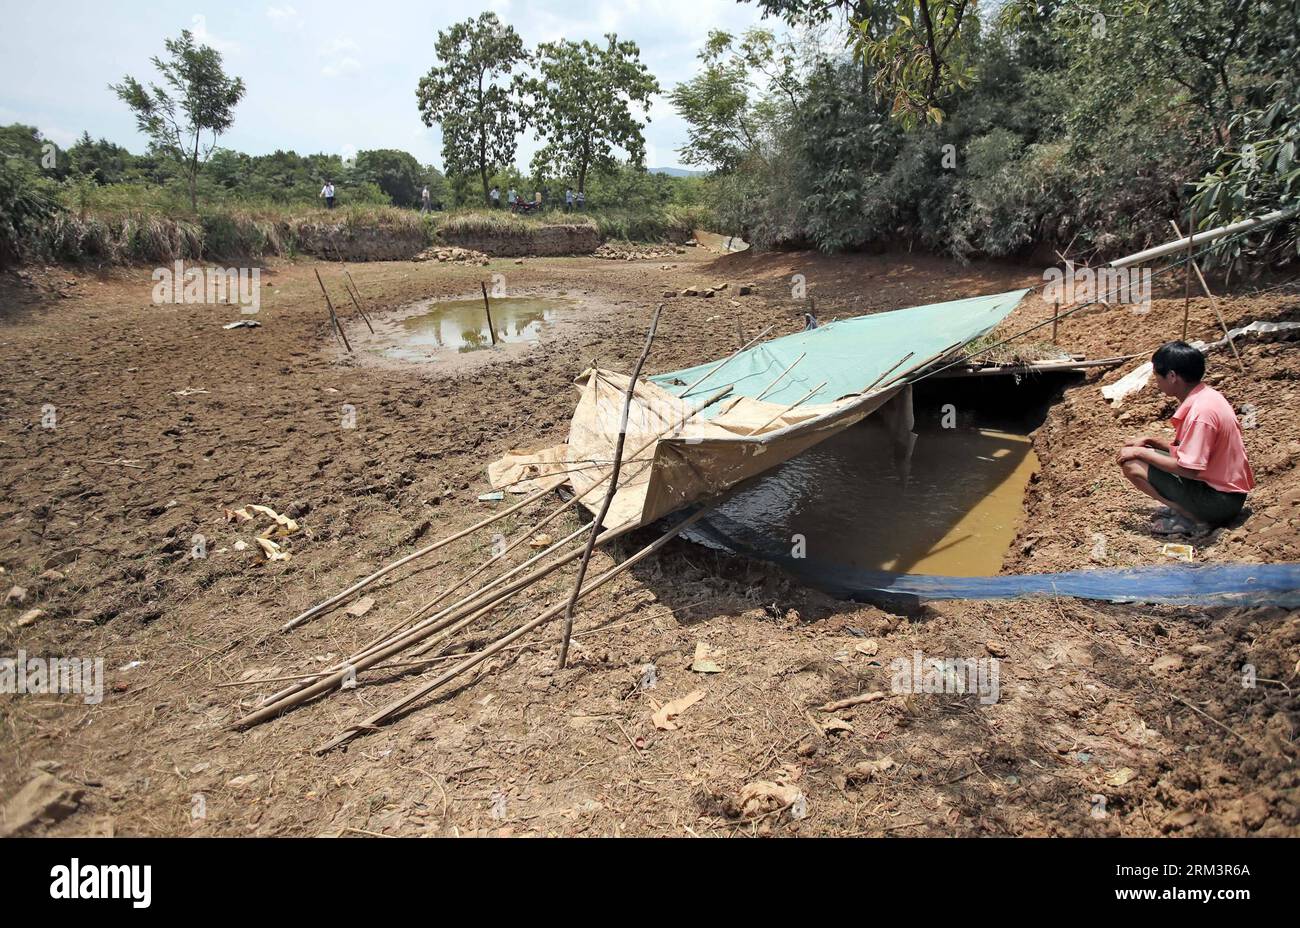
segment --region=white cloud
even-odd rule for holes
[[[334,38],[325,44],[320,51],[321,57],[328,59],[322,67],[321,74],[327,77],[336,77],[358,73],[363,69],[360,61],[353,53],[358,51],[358,47],[353,40],[346,38]]]
[[[267,8],[266,15],[276,29],[282,30],[301,29],[303,25],[303,21],[295,7],[289,4],[281,6],[272,5]]]
[[[202,14],[192,14],[190,31],[193,35],[196,43],[208,46],[225,55],[238,55],[242,52],[239,43],[232,40],[225,39],[215,35],[208,30],[206,16]]]

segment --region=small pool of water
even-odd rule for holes
[[[468,352],[493,347],[483,299],[471,299],[430,302],[427,309],[402,319],[397,327],[395,344],[382,348],[381,353],[386,357],[402,360],[425,360],[442,351]],[[568,299],[530,297],[505,297],[490,299],[491,317],[499,345],[536,341],[547,324],[574,304]]]
[[[1023,498],[1029,479],[1039,464],[1027,436],[994,430],[925,428],[919,431],[906,479],[898,470],[888,434],[870,420],[843,432],[770,472],[719,507],[717,526],[724,534],[743,541],[735,550],[792,552],[798,535],[804,538],[807,581],[814,585],[819,564],[872,570],[954,576],[996,575],[1023,519]]]

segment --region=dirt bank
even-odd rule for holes
[[[0,480],[0,580],[27,593],[0,610],[1,654],[103,657],[106,697],[0,695],[7,750],[0,761],[0,797],[13,797],[40,763],[82,794],[71,815],[28,831],[57,834],[536,834],[1299,834],[1296,686],[1300,615],[1275,609],[1187,610],[1047,601],[937,604],[906,618],[820,596],[772,570],[681,543],[616,582],[579,615],[575,664],[555,673],[555,634],[528,639],[468,685],[327,756],[310,750],[433,672],[398,670],[242,734],[225,727],[273,686],[217,686],[336,661],[484,559],[492,539],[475,536],[376,586],[374,607],[358,619],[339,610],[285,636],[273,631],[290,616],[382,563],[484,516],[485,465],[511,448],[544,446],[564,438],[573,402],[572,377],[589,363],[629,368],[662,291],[732,283],[719,297],[669,299],[648,371],[675,369],[733,351],[740,333],[800,328],[791,276],[801,273],[823,319],[1037,283],[1037,270],[890,256],[833,259],[810,254],[707,256],[695,248],[677,261],[628,265],[594,259],[498,260],[486,268],[379,261],[350,269],[376,315],[424,298],[470,294],[494,272],[526,292],[568,292],[602,301],[590,326],[451,376],[432,367],[366,366],[345,358],[331,337],[310,261],[277,263],[263,273],[261,328],[223,330],[239,312],[211,306],[154,306],[146,269],[91,275],[55,269],[0,281]],[[1146,504],[1123,486],[1112,455],[1124,436],[1158,429],[1170,408],[1149,393],[1112,411],[1096,389],[1119,373],[1095,373],[1067,392],[1034,438],[1043,465],[1009,569],[1087,567],[1100,533],[1105,564],[1161,564],[1159,544],[1142,530]],[[1298,559],[1291,525],[1300,481],[1296,348],[1254,343],[1243,348],[1244,375],[1216,354],[1211,376],[1236,404],[1255,404],[1258,424],[1246,437],[1261,478],[1252,521],[1197,545],[1198,559]],[[1000,700],[952,695],[896,696],[826,714],[824,702],[889,687],[891,659],[1000,656]],[[1096,357],[1146,349],[1181,325],[1181,297],[1138,319],[1123,312],[1075,317],[1062,326],[1062,344]],[[226,521],[224,510],[262,503],[299,520],[287,561],[264,561],[247,526]],[[804,793],[807,816],[737,817],[743,786],[779,777]],[[566,588],[559,577],[461,644],[467,650],[533,615]],[[1231,323],[1296,313],[1297,298],[1269,295],[1223,301]],[[653,706],[703,689],[674,732],[652,725]],[[698,641],[713,647],[722,673],[703,676],[688,669]],[[1206,300],[1193,301],[1192,336],[1212,338],[1217,327]],[[1042,304],[1026,303],[1010,324],[1041,318]],[[646,663],[657,666],[654,689],[641,687]],[[1244,664],[1255,667],[1256,686],[1242,686]],[[333,287],[338,265],[318,265]],[[731,299],[741,282],[756,293]]]
[[[602,241],[599,231],[593,224],[557,224],[553,225],[540,225],[526,230],[502,229],[485,229],[478,231],[463,231],[444,229],[439,232],[439,238],[445,243],[500,257],[545,256],[568,256],[589,255],[598,248]]]

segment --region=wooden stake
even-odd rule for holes
[[[1182,339],[1185,343],[1188,336],[1189,328],[1190,296],[1192,265],[1194,261],[1193,242],[1196,224],[1194,214],[1189,211],[1191,236],[1189,236],[1186,258],[1187,264],[1185,268],[1185,296],[1184,315],[1182,331]],[[1177,228],[1176,221],[1171,220],[1172,225]]]
[[[566,608],[566,604],[557,604],[545,610],[535,618],[434,679],[384,707],[359,724],[352,726],[314,751],[318,754],[324,753],[378,726],[393,715],[462,673],[472,668],[530,632],[559,616]],[[598,577],[579,593],[579,598],[585,597],[661,548],[671,539],[704,516],[708,510],[701,509],[693,515],[677,524],[658,539]]]
[[[335,331],[344,343],[348,353],[352,352],[351,347],[342,328],[327,291],[319,273],[318,269],[314,269],[316,277],[324,295],[327,306]]]
[[[497,345],[497,340],[495,330],[490,312],[490,308],[489,299],[485,283],[480,281],[485,309],[491,340],[493,346]]]
[[[644,348],[632,372],[625,392],[617,440],[614,451],[612,472],[608,479],[610,483],[599,511],[592,524],[591,531],[580,562],[576,579],[565,610],[565,626],[559,654],[559,668],[564,669],[567,665],[568,651],[573,627],[574,609],[581,590],[595,542],[617,490],[618,477],[620,472],[629,416],[637,381],[651,350],[663,306],[661,302],[653,315]]]
[[[1052,341],[1053,345],[1058,345],[1058,329],[1060,306],[1059,298],[1054,301],[1054,309],[1052,321]]]
[[[345,285],[345,289],[352,300],[357,311],[360,316],[366,324],[371,334],[375,334],[371,321],[360,303],[359,292],[351,278],[349,272],[345,270],[346,280]]]
[[[1189,258],[1189,266],[1195,271],[1204,294],[1209,298],[1210,302],[1240,369],[1244,372],[1244,363],[1240,355],[1223,316],[1218,306],[1217,301],[1210,289],[1197,261]],[[1182,234],[1176,221],[1171,220],[1171,224],[1177,236],[1181,238]]]

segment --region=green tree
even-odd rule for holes
[[[614,148],[625,150],[632,165],[643,166],[645,149],[642,124],[633,113],[633,105],[648,111],[651,95],[659,93],[659,84],[640,60],[638,46],[632,41],[619,42],[615,34],[607,34],[604,48],[586,40],[580,43],[567,40],[540,45],[535,57],[539,76],[528,84],[533,101],[531,112],[538,134],[546,142],[533,159],[533,173],[573,179],[584,194],[587,175],[593,169],[613,169],[617,163]]]
[[[188,179],[191,208],[197,212],[197,180],[200,164],[206,161],[215,147],[217,138],[233,124],[233,110],[245,93],[243,79],[226,77],[220,53],[210,47],[196,44],[191,33],[184,29],[179,38],[164,40],[169,59],[153,58],[152,63],[162,76],[165,87],[152,83],[147,88],[128,74],[120,84],[109,86],[134,112],[139,129],[150,137],[156,148],[169,155],[182,165]],[[200,147],[204,132],[211,133],[211,143],[205,148]]]
[[[756,78],[763,77],[776,100],[796,108],[801,87],[795,73],[796,63],[791,50],[778,45],[772,31],[752,28],[738,42],[729,33],[712,31],[699,57],[703,68],[691,80],[677,85],[670,94],[670,100],[688,125],[688,144],[679,150],[687,164],[707,165],[721,171],[734,170],[760,150],[766,130],[781,118],[772,110],[773,102],[753,92]]]
[[[420,192],[425,182],[425,173],[416,158],[404,151],[387,149],[358,151],[353,176],[358,181],[375,183],[391,200],[395,206],[419,206]]]
[[[499,168],[514,162],[518,135],[524,126],[520,96],[521,78],[513,74],[515,68],[529,59],[521,38],[512,27],[502,24],[494,13],[484,12],[476,20],[470,19],[439,32],[435,48],[438,62],[420,81],[416,92],[421,118],[428,125],[441,124],[444,167],[449,175],[479,174],[484,204],[488,206],[489,178]]]
[[[0,152],[23,158],[30,165],[39,169],[44,176],[61,180],[68,174],[68,161],[65,151],[61,149],[53,142],[44,137],[38,128],[17,123],[0,128]]]
[[[35,164],[27,158],[0,147],[0,268],[17,261],[41,224],[60,211],[53,182],[40,175]]]
[[[71,168],[76,174],[91,178],[99,185],[115,184],[122,181],[133,159],[128,150],[102,138],[97,141],[93,141],[88,131],[83,131],[82,135],[75,144],[68,149],[67,153]]]
[[[872,83],[880,97],[891,101],[893,115],[909,128],[923,121],[941,122],[945,115],[939,104],[945,97],[970,86],[974,78],[974,68],[966,53],[963,31],[966,14],[974,9],[976,0],[895,0],[893,7],[893,28],[880,29],[880,19],[869,10],[854,24],[857,31],[856,51],[868,66],[876,68]],[[866,4],[867,8],[889,4]]]

